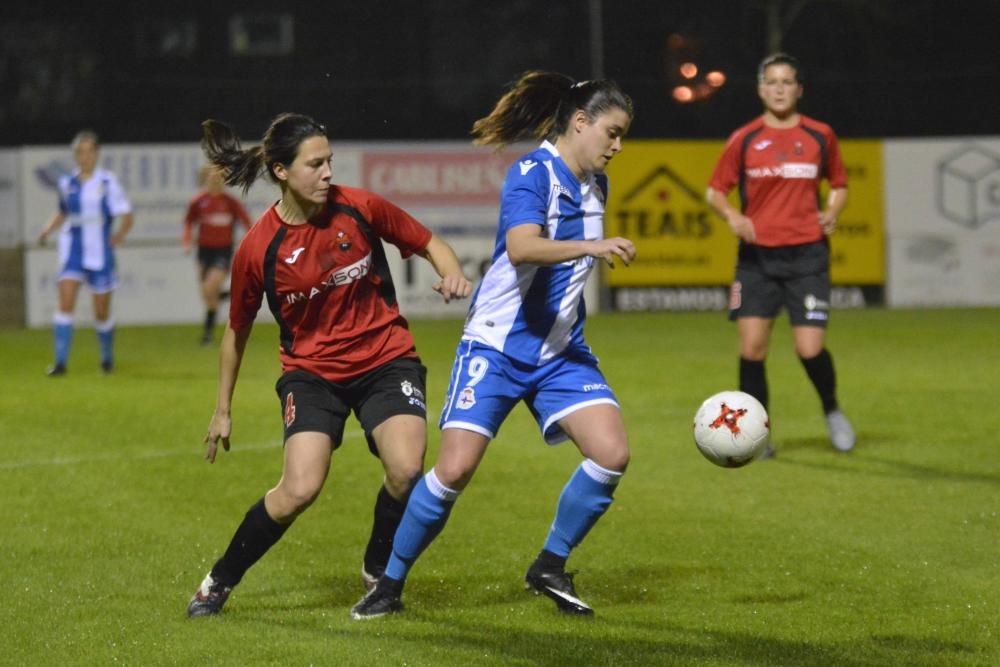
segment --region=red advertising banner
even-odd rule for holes
[[[523,151],[506,151],[499,153],[487,148],[473,149],[466,148],[457,150],[392,152],[364,151],[361,162],[362,187],[378,193],[393,202],[405,206],[437,204],[448,206],[497,206],[501,187],[507,170]]]

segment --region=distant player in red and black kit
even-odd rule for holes
[[[208,344],[212,342],[217,310],[220,302],[221,287],[229,271],[232,257],[235,225],[240,222],[247,230],[250,226],[250,218],[239,200],[225,192],[225,174],[216,166],[210,164],[203,167],[200,174],[203,190],[190,201],[184,223],[182,241],[185,254],[190,253],[194,227],[198,229],[197,236],[199,275],[202,297],[206,310],[202,344]]]
[[[803,92],[801,67],[796,59],[782,52],[763,59],[758,70],[758,93],[764,105],[764,114],[731,134],[709,184],[707,202],[726,219],[740,241],[736,274],[730,297],[730,319],[737,321],[740,343],[740,389],[758,398],[765,407],[769,406],[765,365],[773,323],[782,306],[788,310],[796,351],[821,400],[832,444],[839,452],[852,450],[856,439],[852,426],[838,406],[834,365],[824,343],[830,305],[829,248],[826,237],[835,231],[837,220],[847,201],[847,179],[836,136],[829,126],[798,113],[797,104]],[[725,196],[738,185],[742,212],[732,207]],[[820,207],[819,186],[825,178],[830,188],[825,210]]]
[[[240,364],[257,313],[264,297],[279,327],[282,374],[276,385],[284,422],[284,467],[280,482],[248,510],[227,548],[200,585],[188,607],[189,617],[219,614],[234,586],[319,494],[328,473],[331,454],[341,443],[346,419],[353,410],[362,426],[371,452],[380,458],[385,471],[384,485],[377,496],[372,533],[364,557],[362,575],[366,586],[373,586],[390,556],[392,540],[412,487],[422,473],[426,441],[425,377],[407,322],[399,312],[381,240],[394,244],[404,257],[416,254],[428,260],[442,279],[432,287],[447,301],[468,296],[472,290],[451,247],[399,208],[372,192],[331,184],[331,151],[325,127],[305,115],[283,114],[273,120],[259,146],[244,151],[231,128],[215,121],[204,122],[203,147],[211,162],[224,170],[227,184],[248,188],[264,170],[281,187],[281,199],[258,220],[241,242],[234,259],[229,324],[221,341],[218,401],[205,439],[208,462],[214,462],[219,441],[228,451],[232,424],[230,406]]]

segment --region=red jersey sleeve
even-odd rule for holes
[[[738,130],[730,136],[716,165],[709,183],[711,188],[725,195],[739,182],[741,141],[744,134],[743,130]]]
[[[847,187],[847,172],[842,160],[839,143],[835,134],[828,127],[828,149],[827,180],[831,188],[843,188]]]
[[[261,235],[248,234],[239,245],[234,257],[231,274],[230,297],[230,327],[235,330],[241,330],[253,323],[262,303],[263,297],[263,250],[257,251],[255,240]]]
[[[375,193],[367,193],[367,204],[370,214],[370,223],[378,235],[383,239],[396,246],[404,259],[425,249],[430,240],[432,235],[431,231],[402,209]]]
[[[196,209],[197,205],[200,200],[200,194],[190,201],[187,210],[183,224],[182,241],[188,243],[192,240],[193,234],[193,225],[197,215]]]

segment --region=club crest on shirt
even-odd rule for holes
[[[352,245],[351,237],[342,231],[337,231],[337,246],[341,251],[345,251],[349,249]]]

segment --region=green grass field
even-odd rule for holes
[[[522,575],[544,539],[558,494],[580,457],[571,445],[547,448],[524,407],[508,420],[446,529],[411,572],[403,615],[361,623],[350,620],[347,610],[362,594],[358,571],[381,471],[352,419],[321,498],[246,577],[219,619],[186,620],[185,604],[251,504],[278,480],[281,461],[275,327],[258,326],[248,352],[235,399],[233,449],[208,466],[201,442],[215,401],[216,351],[198,347],[196,327],[121,328],[116,374],[99,375],[94,333],[79,329],[67,378],[45,378],[51,344],[48,331],[0,331],[0,360],[6,382],[0,401],[0,501],[3,511],[0,663],[15,665],[179,664],[236,665],[1000,665],[1000,459],[997,446],[1000,421],[1000,309],[926,311],[852,310],[836,313],[828,342],[838,367],[842,405],[859,431],[859,447],[845,456],[829,447],[817,399],[792,351],[786,320],[778,321],[769,367],[777,458],[732,471],[703,460],[691,441],[691,418],[703,397],[736,384],[735,332],[720,314],[621,314],[592,317],[587,335],[623,405],[634,458],[611,509],[570,561],[580,592],[598,611],[593,620],[561,617],[550,602],[522,590]],[[438,448],[436,422],[460,322],[412,323],[429,375],[431,423],[429,466]]]

